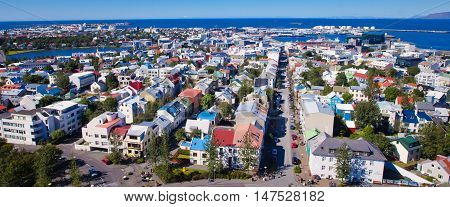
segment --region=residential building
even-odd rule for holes
[[[450,156],[448,156],[438,155],[435,160],[428,160],[421,162],[417,165],[418,170],[423,174],[425,174],[431,176],[436,179],[441,183],[450,183]]]
[[[104,113],[96,117],[89,122],[86,126],[82,128],[82,135],[84,140],[88,145],[90,150],[97,150],[106,152],[110,152],[112,147],[110,140],[110,134],[115,127],[119,127],[125,125],[125,119],[124,115],[118,112],[104,112]]]
[[[55,128],[63,130],[67,135],[71,135],[76,132],[80,130],[82,126],[82,116],[86,107],[86,106],[70,101],[61,101],[44,107],[49,113],[55,117]]]
[[[75,73],[69,76],[70,82],[74,85],[75,85],[78,90],[82,89],[83,88],[90,87],[90,85],[94,83],[96,78],[93,72],[83,72],[79,73]]]
[[[403,137],[391,142],[391,143],[395,148],[395,154],[396,156],[399,160],[400,161],[404,163],[408,163],[412,161],[416,161],[420,159],[421,152],[422,146],[419,141],[419,140],[412,136],[406,136],[408,137]]]

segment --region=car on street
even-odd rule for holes
[[[105,165],[110,165],[113,163],[106,157],[101,160]]]
[[[296,157],[293,157],[292,162],[293,165],[299,165],[300,164],[300,160]]]
[[[298,139],[297,135],[293,134],[291,136],[293,141],[297,140]]]
[[[272,149],[272,155],[277,155],[277,149]]]
[[[281,142],[280,139],[276,138],[278,139],[275,139],[275,143],[277,143]]]
[[[291,125],[290,128],[291,130],[295,130],[295,126],[293,125]]]
[[[298,144],[296,142],[292,142],[291,144],[291,148],[296,149],[294,148],[298,148]]]

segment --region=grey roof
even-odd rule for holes
[[[432,103],[428,102],[416,102],[416,108],[417,110],[430,111],[434,111],[435,109]]]
[[[2,63],[6,62],[6,56],[4,52],[2,51],[0,51],[0,63]]]
[[[338,149],[345,143],[349,148],[353,152],[354,158],[358,158],[366,160],[379,161],[386,161],[386,159],[382,153],[377,147],[365,140],[361,138],[357,140],[354,140],[346,138],[340,139],[334,138],[330,138],[324,140],[313,152],[314,155],[319,156],[333,157],[337,157],[338,153]],[[331,152],[334,151],[334,153]]]

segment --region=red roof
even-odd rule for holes
[[[355,72],[354,77],[357,78],[368,79],[368,76],[366,74],[356,73]]]
[[[194,98],[202,94],[202,91],[197,89],[195,89],[189,88],[191,89],[186,89],[179,94],[179,97],[183,97]]]
[[[213,132],[213,139],[216,140],[220,147],[221,146],[234,146],[233,140],[234,138],[234,130],[233,128],[223,127],[216,127]]]
[[[112,133],[113,133],[120,136],[125,136],[130,128],[131,128],[131,125],[126,125],[122,126],[114,128]]]
[[[446,157],[441,155],[438,155],[436,159],[442,166],[449,175],[450,173],[450,157]]]
[[[138,91],[142,90],[144,87],[142,83],[138,81],[133,81],[135,82],[130,83],[130,87],[131,87]]]
[[[6,110],[8,108],[0,104],[0,111]]]

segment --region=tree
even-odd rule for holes
[[[420,73],[420,69],[416,66],[412,66],[407,68],[407,73],[411,76],[415,76]]]
[[[55,145],[48,144],[43,146],[39,149],[36,152],[35,166],[37,175],[35,186],[42,187],[46,187],[51,183],[52,177],[54,174],[56,170],[57,163],[62,153],[62,151],[54,146]]]
[[[383,155],[389,159],[394,159],[395,153],[394,155],[395,149],[395,148],[387,137],[380,133],[376,134],[369,134],[365,136],[365,139],[379,148]]]
[[[118,148],[120,141],[120,136],[114,133],[111,133],[111,136],[110,141],[112,146],[111,148],[111,152],[109,155],[109,159],[114,165],[118,164],[122,161],[123,157],[121,152],[120,152]]]
[[[113,73],[109,73],[106,77],[106,83],[108,90],[111,90],[117,88],[119,86],[119,82],[117,78]]]
[[[211,94],[207,94],[201,98],[201,105],[204,110],[207,110],[213,106],[215,100],[215,96]]]
[[[414,89],[412,93],[412,95],[413,99],[417,102],[418,101],[423,101],[424,99],[425,94],[421,91],[418,89]]]
[[[103,101],[102,106],[105,111],[112,112],[116,112],[117,110],[118,103],[116,99],[111,97],[107,97],[109,98],[106,98],[104,102]]]
[[[150,139],[148,147],[148,159],[150,163],[154,167],[156,166],[159,160],[159,154],[160,156],[159,150],[160,152],[159,144],[159,140],[160,138],[156,136],[155,136]]]
[[[249,94],[253,92],[253,87],[252,87],[250,82],[248,81],[244,81],[242,85],[239,89],[238,94],[238,98],[240,102],[242,102],[244,98],[245,97]]]
[[[254,166],[257,164],[257,148],[253,145],[253,141],[251,136],[249,132],[248,132],[243,136],[242,141],[242,146],[240,150],[239,151],[241,158],[243,164],[244,170],[249,170]]]
[[[385,97],[387,101],[395,101],[396,98],[402,94],[401,90],[398,89],[398,88],[390,86],[391,87],[387,87],[384,91]]]
[[[27,74],[23,77],[23,81],[26,83],[33,84],[48,84],[49,82],[49,80],[40,76],[41,75]]]
[[[53,73],[54,71],[53,67],[49,65],[47,65],[42,69],[45,71],[49,73]]]
[[[352,101],[353,95],[348,92],[345,92],[342,96],[343,99],[346,104]]]
[[[265,91],[267,97],[269,102],[272,102],[275,92],[274,91],[272,88],[267,88]]]
[[[186,140],[187,137],[186,136],[185,129],[183,128],[178,129],[175,133],[175,137],[178,142],[185,140]]]
[[[336,75],[336,80],[335,85],[340,86],[348,86],[348,81],[346,76],[345,73],[338,73],[337,77]]]
[[[357,126],[361,128],[370,125],[374,126],[376,128],[378,127],[380,123],[382,118],[379,107],[374,102],[370,101],[364,101],[357,104],[355,110],[355,118]]]
[[[331,86],[327,85],[326,86],[325,84],[324,89],[321,93],[321,95],[325,95],[323,96],[327,95],[333,91],[333,88]]]
[[[82,184],[82,180],[78,166],[75,159],[72,159],[70,163],[70,173],[71,185],[74,187],[80,187]]]
[[[420,131],[420,135],[419,140],[423,147],[422,152],[422,157],[428,159],[435,159],[437,155],[443,155],[445,156],[450,154],[450,134],[447,127],[447,133],[442,126],[434,123],[429,123],[424,126]]]
[[[359,86],[359,84],[355,79],[351,79],[349,82],[349,86]]]
[[[42,97],[39,101],[38,107],[40,108],[41,107],[45,107],[59,101],[62,101],[62,99],[54,96],[49,95],[45,95],[47,96]]]
[[[192,137],[196,138],[200,138],[202,134],[202,131],[199,129],[193,129],[191,135]]]
[[[54,131],[50,134],[50,142],[53,144],[58,144],[63,140],[66,135],[64,130],[58,129]]]
[[[342,182],[347,182],[349,178],[351,170],[351,161],[352,155],[347,145],[348,144],[343,144],[338,150],[338,154],[336,164],[336,177]]]
[[[60,88],[63,92],[63,94],[69,92],[71,85],[70,80],[68,76],[62,73],[58,73],[56,76],[55,82],[59,89]]]
[[[13,147],[14,145],[7,143],[4,139],[0,139],[0,187],[29,187],[34,185],[35,181],[35,172],[34,165],[35,160],[34,154],[23,151],[19,151]]]
[[[216,139],[212,139],[206,144],[205,148],[208,155],[207,161],[208,165],[208,169],[210,176],[215,176],[216,173],[220,173],[222,171],[223,167],[223,165],[220,159],[219,158],[218,148],[219,146],[218,142]]]
[[[204,70],[207,70],[208,74],[213,74],[217,69],[217,67],[213,66],[208,66],[204,68],[206,69]]]
[[[219,108],[223,117],[228,118],[229,118],[232,113],[233,109],[233,108],[229,103],[225,102],[222,102],[219,104]]]

